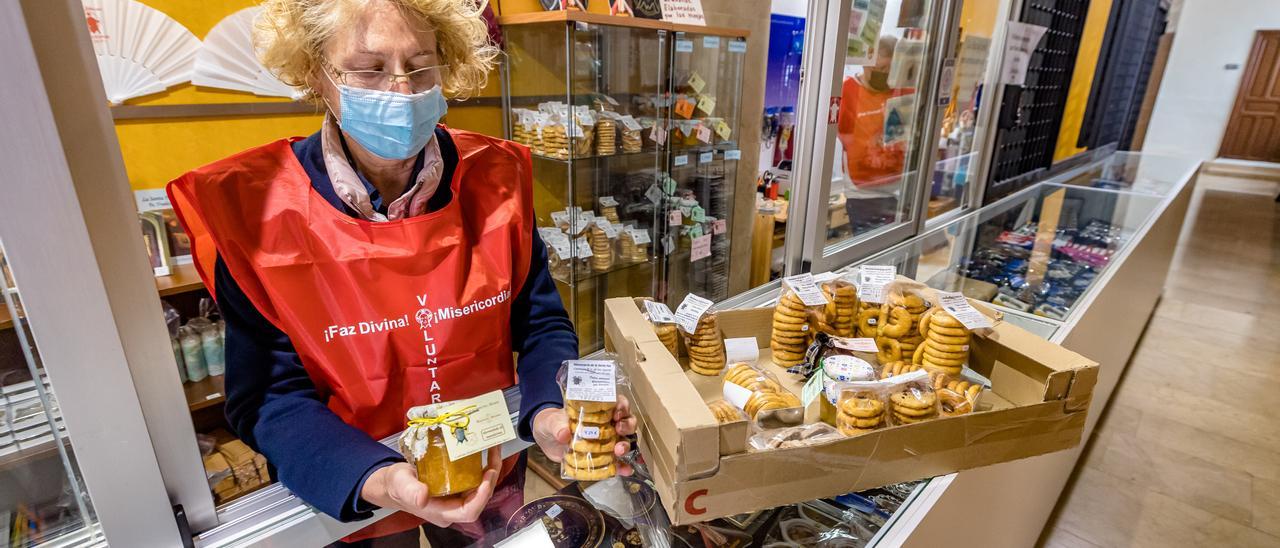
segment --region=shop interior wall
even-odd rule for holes
[[[1215,158],[1231,113],[1256,30],[1280,29],[1280,10],[1274,0],[1188,0],[1182,4],[1172,47],[1143,147],[1144,152],[1181,155],[1204,160]],[[1233,63],[1237,68],[1227,69]]]
[[[1078,52],[1054,154],[1055,163],[1086,150],[1086,148],[1076,146],[1079,138],[1105,35],[1113,2],[1113,0],[1094,0],[1090,3]]]

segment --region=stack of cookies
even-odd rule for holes
[[[762,411],[794,408],[802,406],[801,402],[798,397],[788,391],[783,390],[777,391],[766,391],[760,390],[753,393],[744,406],[744,411],[750,418],[755,418],[758,413]]]
[[[713,313],[705,313],[699,320],[695,333],[685,333],[684,338],[689,360],[690,369],[701,375],[716,376],[725,368],[726,360],[723,340],[719,330],[717,316]]]
[[[616,142],[617,125],[615,121],[611,118],[601,116],[595,125],[596,141],[595,151],[597,155],[613,155],[617,153]]]
[[[628,264],[643,262],[648,259],[647,244],[636,244],[631,230],[625,230],[621,232],[619,239],[620,244],[620,257],[623,263]]]
[[[819,328],[824,332],[841,337],[853,337],[855,330],[855,317],[858,307],[856,289],[853,285],[841,280],[836,280],[821,284],[821,288],[828,301],[823,316],[823,320]]]
[[[617,211],[617,205],[611,205],[609,206],[601,206],[601,216],[603,217],[612,223],[619,224],[620,220]]]
[[[717,400],[706,404],[716,418],[718,423],[726,423],[735,422],[747,419],[743,412],[724,400]]]
[[[776,304],[773,319],[771,339],[771,347],[774,364],[784,368],[789,368],[802,362],[810,340],[811,332],[809,328],[809,311],[796,294],[786,290]]]
[[[921,369],[921,366],[900,360],[898,361],[888,362],[883,364],[880,379],[886,379],[895,376],[907,373]]]
[[[617,403],[574,400],[565,400],[565,406],[573,432],[573,438],[569,449],[562,459],[561,474],[563,478],[584,481],[595,481],[607,479],[616,475],[614,448],[617,441],[617,434],[612,419]]]
[[[925,300],[916,295],[909,294],[905,295],[893,295],[881,306],[880,313],[876,323],[878,331],[876,337],[879,352],[878,357],[882,363],[898,361],[911,356],[923,340],[917,329],[921,316],[929,309]]]
[[[591,266],[593,271],[600,272],[609,270],[613,265],[613,255],[612,244],[608,236],[602,228],[593,224],[590,229],[589,239],[592,250]]]
[[[675,324],[667,323],[654,323],[653,327],[659,339],[671,354],[673,357],[678,355],[678,334]]]
[[[517,120],[512,127],[512,140],[518,143],[528,146],[532,148],[534,131],[521,120]]]
[[[573,150],[573,154],[575,158],[591,156],[593,147],[594,135],[594,126],[581,126],[581,134],[572,137],[571,141]]]
[[[641,129],[631,130],[623,128],[621,132],[622,150],[625,153],[633,153],[640,152],[643,146]]]
[[[567,159],[569,155],[568,142],[565,126],[560,124],[550,124],[542,128],[540,148],[542,155],[559,159]]]
[[[860,435],[885,426],[885,404],[874,392],[858,392],[847,395],[840,403],[837,418],[837,426],[840,432],[848,436]]]
[[[920,332],[924,339],[922,344],[913,354],[913,362],[922,365],[932,372],[943,373],[958,377],[969,356],[970,331],[951,315],[944,310],[936,309],[925,315],[920,324]]]
[[[912,424],[936,418],[938,413],[937,396],[931,389],[909,386],[890,395],[890,399],[894,422],[899,425],[906,424]]]

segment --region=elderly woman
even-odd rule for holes
[[[328,112],[321,130],[310,137],[276,141],[190,172],[170,184],[169,192],[184,224],[195,239],[198,269],[215,296],[227,324],[226,414],[237,434],[271,461],[280,482],[321,511],[343,521],[364,519],[379,507],[401,511],[356,534],[361,538],[400,539],[416,547],[418,524],[435,547],[461,545],[499,523],[522,502],[523,462],[500,460],[494,450],[479,488],[462,495],[432,499],[410,463],[377,441],[404,428],[406,411],[413,406],[472,397],[518,383],[522,393],[518,432],[556,460],[564,454],[571,433],[554,375],[563,360],[577,357],[577,340],[549,273],[531,208],[531,179],[528,150],[513,143],[437,125],[447,108],[446,95],[464,96],[481,88],[499,53],[489,42],[483,16],[472,0],[267,0],[255,36],[263,64]],[[614,417],[618,433],[632,434],[635,423],[623,401]],[[622,441],[613,448],[619,456],[629,449]]]

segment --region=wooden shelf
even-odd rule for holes
[[[13,320],[10,315],[8,308],[0,301],[0,330],[12,329],[13,325]]]
[[[198,382],[188,382],[183,385],[184,391],[190,411],[194,411],[219,404],[225,401],[225,390],[224,375],[210,376]]]
[[[527,24],[579,22],[612,26],[681,32],[709,35],[747,38],[751,32],[746,29],[694,25],[670,23],[665,21],[635,17],[622,17],[572,10],[556,10],[505,15],[498,17],[499,25],[523,25]]]
[[[170,276],[155,277],[155,283],[160,296],[165,296],[199,290],[205,287],[193,264],[183,264],[172,267]]]

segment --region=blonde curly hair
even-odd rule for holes
[[[322,47],[333,34],[353,17],[353,12],[374,0],[264,0],[262,10],[255,22],[254,43],[259,59],[267,69],[283,82],[302,91],[307,99],[318,102],[318,92],[310,86],[309,79],[323,63]],[[486,85],[488,74],[496,64],[499,51],[489,40],[487,24],[482,16],[487,0],[388,0],[407,14],[418,18],[434,30],[441,59],[450,68],[447,79],[442,86],[444,92],[451,97],[465,99],[478,92]]]

